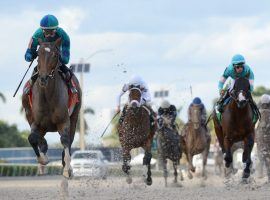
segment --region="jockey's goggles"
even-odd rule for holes
[[[45,37],[54,37],[56,32],[56,29],[43,29],[43,33]]]
[[[245,68],[244,67],[244,63],[237,63],[239,64],[235,64],[233,65],[235,69]]]

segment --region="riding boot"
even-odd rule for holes
[[[33,71],[30,79],[28,82],[29,82],[29,87],[25,87],[23,92],[28,95],[29,95],[31,89],[38,77],[38,75],[37,66],[36,66]]]
[[[65,76],[65,80],[68,87],[72,93],[73,94],[74,94],[78,93],[77,89],[75,87],[72,83],[72,77],[73,75],[70,69],[64,65],[63,64],[60,68],[62,72],[63,72]]]
[[[221,114],[224,110],[223,109],[223,105],[225,101],[229,96],[229,92],[227,90],[226,93],[222,96],[221,97],[217,103],[217,109]]]

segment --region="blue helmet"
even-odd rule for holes
[[[43,29],[56,29],[58,26],[58,22],[57,18],[53,15],[47,14],[49,15],[44,16],[41,20],[40,23],[40,27]]]
[[[200,98],[199,97],[195,97],[192,102],[192,104],[197,104],[197,105],[202,103]]]
[[[242,55],[238,54],[237,54],[233,56],[231,62],[232,65],[236,65],[241,63],[244,64],[245,63],[245,59]]]

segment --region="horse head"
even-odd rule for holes
[[[199,105],[193,104],[191,108],[191,114],[190,119],[192,123],[195,130],[199,129],[201,125],[202,115],[202,110],[201,105]]]
[[[233,89],[230,94],[232,98],[236,101],[238,108],[244,108],[246,106],[251,94],[250,93],[250,84],[248,79],[247,78],[239,77],[241,78],[237,78],[235,81]]]
[[[129,89],[130,93],[129,94],[129,107],[135,109],[141,106],[141,92],[142,94],[140,87],[138,86],[131,85]]]
[[[38,65],[37,70],[38,68],[38,73],[39,85],[42,87],[46,87],[49,79],[53,79],[55,75],[56,68],[59,67],[60,63],[59,59],[60,57],[60,51],[61,37],[54,42],[43,42],[39,39],[39,44],[40,46],[38,50]]]

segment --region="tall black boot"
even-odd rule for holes
[[[78,93],[77,89],[73,86],[71,79],[72,79],[73,73],[70,68],[69,68],[64,64],[62,63],[60,66],[60,70],[63,72],[65,77],[64,78],[69,89],[70,89],[73,94]]]
[[[229,96],[229,91],[226,91],[226,92],[220,99],[217,103],[217,110],[221,113],[224,111],[223,106],[223,104],[225,101]]]

